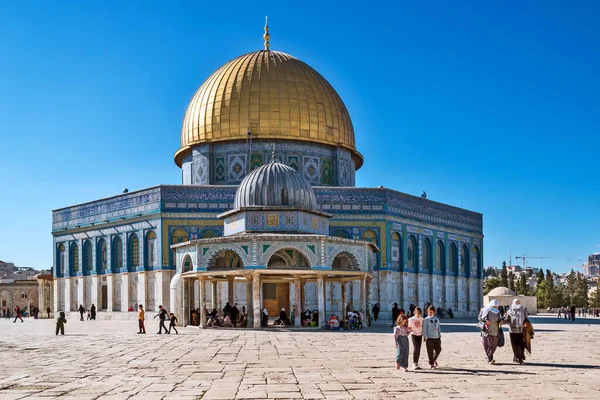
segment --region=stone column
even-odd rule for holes
[[[253,277],[252,284],[252,296],[254,319],[253,324],[254,328],[261,328],[261,313],[260,290],[261,286],[260,279],[260,274],[256,273]]]
[[[71,306],[72,302],[71,297],[72,296],[71,291],[71,278],[65,278],[64,281],[65,286],[64,289],[64,310],[67,312],[71,311]],[[55,312],[59,309],[55,308],[54,310]],[[56,297],[56,292],[55,294],[55,299]]]
[[[137,287],[138,291],[138,304],[142,304],[147,312],[152,311],[146,306],[148,306],[147,302],[146,289],[147,277],[146,272],[137,272],[138,279],[138,283]]]
[[[302,286],[302,281],[299,277],[294,280],[295,288],[294,294],[295,306],[295,318],[294,323],[296,327],[301,327],[301,319],[303,306],[301,293],[303,289]]]
[[[319,327],[325,324],[325,290],[324,279],[323,275],[318,274],[317,279],[317,295],[318,301]]]
[[[98,295],[100,287],[99,286],[100,277],[98,275],[94,275],[90,278],[92,279],[91,292],[91,303],[90,305],[84,306],[87,308],[91,307],[91,304],[95,304],[97,310],[99,310],[100,309],[99,304],[99,297]]]
[[[45,312],[46,305],[45,301],[44,286],[44,281],[41,279],[37,279],[38,285],[38,306],[40,311],[40,315],[43,319],[43,316]]]
[[[78,277],[77,280],[78,285],[77,286],[77,295],[78,303],[77,307],[78,309],[79,305],[83,305],[85,309],[85,307],[89,306],[84,305],[85,301],[85,279],[82,277]]]
[[[152,272],[155,274],[156,278],[155,284],[156,300],[156,305],[163,305],[167,310],[171,309],[169,303],[165,304],[164,291],[164,286],[163,271],[159,270],[160,271]]]
[[[359,310],[363,315],[365,319],[367,315],[367,309],[366,305],[367,297],[367,288],[366,279],[367,278],[363,277],[360,280],[360,305]],[[366,324],[363,320],[363,324],[364,322],[366,327]]]
[[[302,307],[304,307],[306,303],[305,296],[305,287],[306,281],[303,279],[301,279],[301,290],[300,294],[301,298],[301,303]],[[298,312],[302,312],[304,310],[301,310]]]
[[[107,274],[107,312],[112,312],[114,307],[113,308],[114,300],[114,276],[113,274],[109,274],[108,276]]]
[[[128,273],[124,273],[121,277],[121,312],[128,312],[129,308],[129,275]],[[135,313],[138,310],[134,310]]]
[[[234,303],[234,281],[235,277],[233,276],[227,276],[228,299],[229,300],[227,300],[232,307]]]
[[[213,308],[218,310],[217,301],[217,291],[218,281],[213,279],[211,287],[212,291],[211,296],[211,300],[212,306]]]
[[[370,314],[371,312],[372,296],[372,292],[371,288],[372,278],[368,277],[365,278],[366,284],[365,282],[366,294],[366,312]],[[374,319],[373,315],[370,315],[372,321]],[[367,314],[365,314],[365,318],[367,318]]]
[[[246,300],[247,322],[247,327],[252,327],[254,319],[253,304],[253,276],[254,275],[250,274],[245,275],[246,281]]]
[[[59,289],[58,291],[59,280],[54,278],[53,282],[54,302],[53,307],[53,311],[55,312],[59,311]],[[65,304],[65,310],[68,310],[67,306]],[[66,297],[65,295],[65,299],[66,301]]]
[[[343,319],[346,315],[346,308],[347,304],[346,293],[346,281],[342,281],[340,282],[341,288],[341,294],[342,310],[341,314]]]
[[[205,297],[206,299],[205,292],[205,279],[204,277],[200,277],[199,282],[199,296],[200,318],[200,326],[204,328],[205,326],[206,328],[206,304]]]

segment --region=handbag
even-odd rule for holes
[[[486,322],[482,320],[479,320],[476,326],[481,332],[486,332],[487,330]]]
[[[504,332],[502,328],[503,327],[499,327],[498,340],[498,347],[503,347],[505,344],[505,339]]]

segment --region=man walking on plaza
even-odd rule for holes
[[[145,313],[143,307],[144,306],[140,304],[139,306],[138,319],[139,330],[138,334],[146,334],[144,322],[145,317]]]
[[[159,330],[158,334],[161,334],[164,327],[165,333],[169,333],[168,330],[165,325],[166,315],[167,317],[167,312],[163,307],[161,304],[159,307],[159,313],[153,317],[155,318],[158,316],[160,321],[159,326]]]
[[[83,306],[83,305],[80,304],[79,309],[78,307],[78,311],[80,314],[80,321],[84,321],[84,314],[85,310]]]
[[[15,318],[13,322],[14,323],[16,323],[16,320],[19,319],[20,319],[22,323],[24,322],[21,316],[21,310],[19,306],[17,305],[14,311],[15,311]]]

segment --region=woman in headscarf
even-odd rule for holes
[[[527,311],[521,306],[520,299],[514,299],[510,308],[505,315],[503,323],[509,323],[510,340],[514,355],[513,361],[520,364],[523,364],[525,357],[525,345],[523,333],[523,325],[527,317]]]
[[[498,346],[499,330],[501,329],[500,324],[501,321],[498,307],[499,303],[498,300],[494,299],[487,306],[482,308],[479,315],[479,320],[485,323],[485,328],[481,332],[483,345],[487,358],[489,364],[495,364],[494,354]]]
[[[268,321],[269,317],[268,312],[266,308],[264,308],[262,313],[261,316],[261,326],[263,327],[267,327],[268,325]]]
[[[279,317],[277,320],[275,320],[274,324],[277,325],[283,324],[287,326],[291,324],[291,322],[286,313],[285,308],[282,308],[280,312]]]

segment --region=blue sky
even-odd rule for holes
[[[500,265],[511,253],[553,257],[545,260],[530,260],[530,265],[565,271],[593,252],[600,251],[599,165],[600,131],[600,4],[592,1],[468,2],[302,2],[302,7],[276,2],[183,2],[136,1],[70,2],[41,1],[0,3],[0,259],[44,269],[52,265],[51,210],[120,193],[124,186],[132,190],[160,184],[178,184],[182,179],[172,157],[178,148],[181,123],[188,101],[204,80],[219,66],[238,55],[261,48],[264,16],[269,15],[272,49],[287,52],[310,64],[332,83],[348,106],[365,164],[356,177],[358,186],[383,186],[419,196],[424,189],[431,199],[484,213],[485,265]]]

